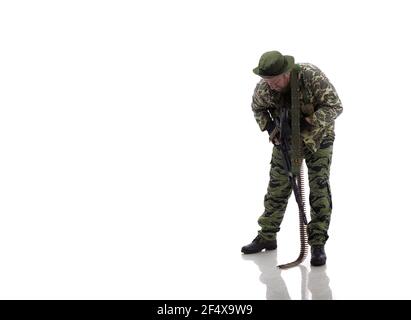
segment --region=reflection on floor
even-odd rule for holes
[[[282,270],[276,267],[277,263],[277,250],[272,251],[268,251],[255,254],[242,255],[243,260],[252,261],[257,265],[261,272],[259,279],[266,287],[266,296],[267,300],[289,300],[291,299],[285,282],[281,275]],[[299,268],[301,272],[301,296],[302,300],[309,300],[311,295],[311,300],[332,300],[332,292],[329,284],[330,281],[326,273],[326,266],[318,267],[311,267],[309,274],[305,265],[300,265]]]

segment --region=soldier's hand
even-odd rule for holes
[[[312,125],[314,125],[313,120],[311,117],[305,117],[305,121],[309,124]]]
[[[271,142],[275,145],[280,145],[279,135],[279,131],[277,127],[271,132],[271,133],[269,137],[269,142]]]

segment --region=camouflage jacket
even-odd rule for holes
[[[305,63],[300,63],[298,74],[298,82],[301,111],[301,117],[310,117],[314,125],[309,125],[306,121],[302,119],[301,124],[301,136],[303,144],[310,152],[315,152],[319,147],[324,137],[328,135],[335,135],[334,130],[334,123],[336,118],[341,114],[343,110],[341,102],[334,87],[322,71],[317,67],[311,64]],[[291,103],[290,91],[286,94],[282,94],[270,89],[267,83],[261,80],[255,88],[252,100],[252,109],[255,118],[259,126],[262,131],[271,131],[275,126],[273,119],[280,116],[280,108],[289,107]]]

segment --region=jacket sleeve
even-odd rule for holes
[[[259,126],[261,131],[268,131],[269,135],[271,133],[275,126],[275,125],[267,109],[267,107],[266,102],[265,102],[260,90],[259,89],[259,84],[255,89],[253,94],[251,107],[254,114],[254,117],[257,122]]]
[[[315,125],[321,127],[325,127],[331,125],[340,114],[342,113],[343,109],[342,104],[334,87],[323,73],[317,68],[312,76],[311,87],[316,103],[315,101],[317,109],[314,113],[312,119]]]

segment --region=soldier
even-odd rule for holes
[[[254,91],[252,99],[252,111],[261,131],[267,131],[269,135],[269,141],[274,144],[271,161],[270,178],[266,194],[264,198],[264,213],[258,218],[258,223],[261,228],[256,238],[249,244],[241,248],[244,254],[256,253],[264,250],[273,250],[277,248],[276,234],[279,232],[288,201],[292,191],[292,187],[285,169],[283,156],[279,146],[279,129],[275,124],[275,120],[279,117],[281,108],[291,108],[291,92],[290,75],[292,71],[297,72],[297,87],[301,109],[301,115],[300,132],[302,151],[308,170],[310,192],[309,197],[311,220],[307,226],[308,242],[311,247],[311,264],[315,266],[325,265],[326,261],[324,246],[329,236],[327,232],[329,228],[332,205],[331,191],[329,179],[332,156],[333,144],[335,138],[334,125],[335,120],[343,111],[342,105],[335,89],[323,72],[316,66],[306,63],[295,63],[292,56],[283,55],[277,51],[271,51],[263,54],[253,72],[261,77]]]

